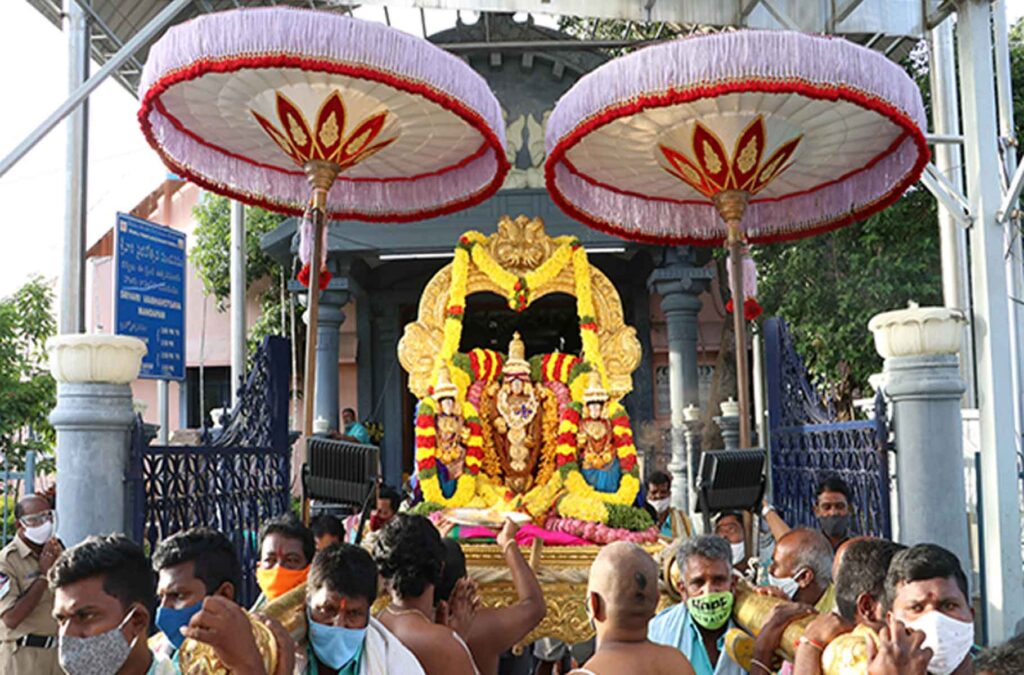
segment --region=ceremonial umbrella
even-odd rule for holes
[[[566,213],[591,227],[634,241],[668,245],[728,245],[736,335],[738,396],[740,403],[742,448],[750,446],[749,395],[746,347],[741,249],[744,242],[767,243],[808,236],[861,220],[894,202],[921,174],[929,156],[924,134],[925,112],[917,84],[896,64],[871,50],[838,39],[787,32],[740,31],[685,39],[646,48],[610,62],[583,77],[562,97],[549,119],[546,132],[546,182],[553,199]]]
[[[328,218],[386,222],[413,221],[457,211],[486,199],[500,187],[508,168],[500,106],[485,81],[463,61],[422,40],[380,24],[325,12],[277,7],[238,10],[206,15],[170,29],[150,50],[140,86],[141,107],[138,115],[145,137],[173,172],[211,191],[280,213],[300,215],[309,210],[313,225],[305,383],[304,434],[311,434],[318,306],[324,226]]]

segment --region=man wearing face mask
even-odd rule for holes
[[[260,560],[257,564],[256,579],[262,593],[250,610],[259,612],[267,603],[304,584],[315,552],[315,542],[312,532],[302,524],[294,514],[289,513],[266,522],[260,532]],[[302,638],[296,634],[296,639]]]
[[[879,634],[886,625],[885,596],[884,582],[889,565],[896,553],[907,547],[884,539],[860,537],[846,541],[837,551],[833,572],[836,594],[836,613],[822,613],[809,624],[797,649],[794,664],[794,672],[800,675],[818,675],[821,671],[821,648],[843,633],[870,629]]]
[[[717,518],[715,524],[715,534],[729,542],[732,553],[732,564],[737,571],[742,572],[746,571],[747,563],[742,516],[739,512],[730,511],[721,513]]]
[[[760,593],[774,596],[811,606],[820,613],[831,612],[835,604],[835,591],[832,583],[832,570],[833,554],[832,547],[822,534],[813,530],[801,528],[789,531],[777,541],[769,571],[769,586],[759,586],[756,590]]]
[[[151,652],[146,641],[155,589],[155,576],[141,547],[120,534],[106,537],[91,537],[63,553],[49,572],[49,581],[54,593],[53,615],[59,626],[58,651],[60,666],[67,675],[175,675],[178,671],[168,658]]]
[[[186,637],[180,632],[202,608],[204,597],[218,596],[235,603],[237,589],[241,588],[241,568],[234,547],[225,535],[208,528],[195,528],[177,533],[158,544],[153,555],[153,568],[158,575],[157,592],[159,603],[156,614],[156,626],[162,632],[150,639],[150,646],[156,651],[176,659],[178,650]]]
[[[731,624],[735,577],[732,573],[732,553],[729,543],[720,537],[711,535],[701,535],[683,541],[676,555],[676,561],[680,574],[680,592],[685,602],[663,610],[651,621],[647,638],[652,642],[677,648],[689,661],[696,675],[740,675],[746,672],[729,657],[724,648],[724,637]]]
[[[934,651],[928,666],[928,672],[934,675],[967,675],[974,672],[971,655],[974,635],[974,611],[970,604],[967,579],[956,556],[942,547],[931,544],[921,544],[897,553],[892,559],[885,581],[886,606],[890,616],[903,622],[908,628],[925,633],[923,646]]]
[[[684,513],[671,507],[671,477],[663,471],[655,471],[646,480],[646,501],[644,507],[660,529],[659,534],[666,539],[672,539],[689,536],[692,531],[688,519]]]
[[[21,499],[15,507],[17,533],[10,543],[0,551],[0,673],[30,673],[44,675],[60,673],[56,647],[57,623],[52,619],[53,595],[46,582],[47,573],[62,551],[62,547],[54,535],[54,514],[48,501],[40,495],[30,495]]]
[[[853,518],[852,505],[853,493],[849,486],[838,476],[829,476],[820,482],[817,488],[814,506],[814,514],[818,520],[822,534],[826,537],[834,551],[852,535]],[[783,520],[776,510],[766,502],[761,514],[769,527],[774,538],[778,541],[791,529]]]
[[[362,548],[346,544],[334,544],[319,552],[314,558],[307,583],[307,615],[309,626],[305,668],[300,671],[312,675],[381,675],[394,674],[423,675],[423,669],[410,651],[381,623],[371,616],[371,608],[377,596],[377,568],[371,556]]]

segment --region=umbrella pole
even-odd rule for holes
[[[734,241],[730,234],[729,251],[729,263],[731,267],[731,294],[733,301],[733,316],[735,339],[738,400],[740,411],[740,448],[751,448],[750,427],[750,407],[749,374],[746,350],[747,346],[746,323],[744,312],[742,252],[742,241],[738,239]]]
[[[339,167],[332,163],[320,161],[310,161],[304,167],[310,184],[313,189],[313,203],[312,214],[314,229],[310,265],[310,281],[307,306],[308,312],[304,386],[304,408],[303,433],[305,440],[305,464],[309,462],[310,441],[313,432],[315,392],[315,380],[320,282],[323,234],[327,217],[326,210],[327,194],[337,175]],[[310,519],[308,498],[303,493],[302,516],[304,522],[308,524]]]
[[[751,448],[751,442],[749,374],[746,350],[747,346],[744,303],[742,257],[743,235],[740,225],[750,196],[745,191],[729,190],[717,194],[714,199],[715,206],[727,224],[727,247],[729,255],[731,286],[730,291],[732,296],[737,380],[737,394],[740,416],[739,424],[741,448]]]

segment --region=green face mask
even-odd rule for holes
[[[697,597],[692,597],[687,600],[687,607],[691,617],[698,626],[710,630],[715,630],[722,627],[728,621],[732,611],[734,602],[733,592],[723,591]]]

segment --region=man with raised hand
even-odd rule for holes
[[[55,535],[55,516],[49,501],[40,495],[28,495],[19,500],[14,509],[17,532],[11,542],[0,551],[0,673],[29,673],[44,675],[60,673],[57,656],[57,625],[52,616],[53,598],[45,576],[63,550]]]

